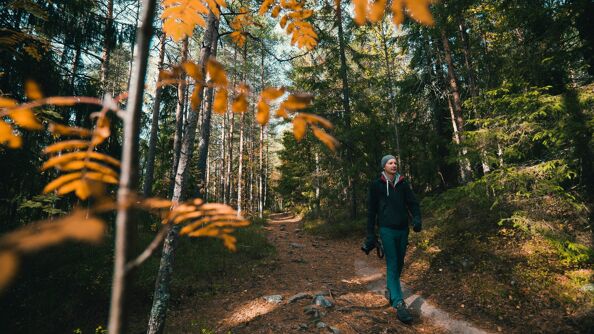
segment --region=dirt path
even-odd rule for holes
[[[172,313],[168,322],[167,333],[199,333],[195,319],[207,319],[208,325],[219,333],[322,333],[486,333],[465,322],[457,320],[426,302],[422,297],[406,292],[407,300],[416,318],[412,326],[401,324],[384,297],[385,281],[384,273],[385,263],[374,255],[366,256],[359,250],[355,240],[329,240],[303,233],[300,218],[284,215],[272,216],[267,228],[269,241],[277,248],[277,255],[273,262],[261,269],[254,271],[252,276],[236,279],[232,293],[218,295],[213,299],[196,301],[195,305],[186,305]],[[318,294],[334,305],[328,307],[313,304],[313,299]]]

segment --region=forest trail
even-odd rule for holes
[[[374,255],[365,256],[359,249],[359,243],[353,239],[331,240],[305,233],[300,218],[285,214],[272,215],[266,228],[269,240],[276,248],[277,253],[273,260],[254,270],[251,277],[236,277],[232,283],[232,292],[220,294],[208,300],[202,299],[185,303],[170,313],[166,333],[196,333],[203,327],[215,328],[218,333],[311,333],[487,333],[467,322],[454,319],[451,315],[430,304],[424,299],[405,288],[406,300],[416,319],[410,327],[400,323],[384,296],[385,284],[385,261]],[[315,305],[314,297],[320,305],[330,301],[332,306]]]

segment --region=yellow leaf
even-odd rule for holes
[[[286,119],[288,118],[288,114],[286,109],[283,104],[281,104],[278,109],[276,113],[277,116],[282,117]]]
[[[223,8],[227,8],[227,4],[226,4],[225,0],[216,0],[216,2],[219,6]]]
[[[257,112],[256,117],[257,121],[260,125],[264,125],[268,123],[270,115],[270,109],[269,104],[265,103],[263,99],[260,99],[257,105]]]
[[[227,107],[228,93],[226,89],[220,89],[216,92],[213,104],[213,109],[216,113],[223,114],[226,112]]]
[[[236,238],[232,236],[227,234],[224,234],[220,237],[223,239],[225,247],[229,249],[230,251],[235,252],[236,250]]]
[[[120,166],[120,162],[113,158],[104,154],[96,152],[88,152],[72,152],[57,156],[51,158],[42,165],[41,169],[46,170],[52,167],[61,165],[73,160],[81,160],[87,158],[91,158],[103,161],[118,167]]]
[[[10,125],[0,119],[0,144],[2,144],[7,143],[10,148],[17,148],[21,146],[22,142],[21,138],[13,133],[13,131]]]
[[[210,80],[217,86],[225,87],[228,83],[226,74],[224,69],[222,65],[213,58],[210,58],[207,63],[207,71],[210,77]]]
[[[284,15],[281,19],[279,23],[281,28],[283,28],[284,29],[286,25],[288,19],[288,15]]]
[[[8,98],[0,97],[0,108],[11,108],[16,106],[17,104],[16,100]]]
[[[49,131],[55,134],[65,136],[69,136],[73,135],[81,137],[87,137],[91,136],[91,132],[87,129],[83,128],[66,126],[59,124],[55,123],[51,123],[49,127]]]
[[[89,142],[88,141],[78,140],[66,140],[68,141],[64,141],[53,144],[45,148],[43,152],[47,154],[73,149],[78,149],[85,148],[89,146]]]
[[[47,98],[47,104],[51,105],[62,106],[71,106],[76,104],[77,102],[77,98],[75,97],[51,97]]]
[[[285,93],[285,89],[281,87],[281,88],[268,87],[262,91],[261,96],[265,101],[269,102],[273,100],[275,100],[279,98]]]
[[[238,97],[234,100],[231,107],[233,112],[246,112],[248,108],[248,104],[247,95],[246,93],[240,93]]]
[[[44,97],[43,96],[39,87],[35,82],[31,80],[27,80],[25,83],[25,94],[29,99],[34,100],[40,99]]]
[[[14,252],[8,251],[2,251],[0,254],[0,291],[7,286],[8,283],[12,280],[16,273],[18,265],[18,258]]]
[[[220,14],[220,12],[215,1],[213,0],[205,0],[207,3],[209,8],[216,17],[219,18]]]
[[[314,136],[315,136],[330,149],[335,152],[339,143],[337,139],[327,133],[323,130],[315,126],[311,126]]]
[[[59,177],[48,184],[47,184],[43,190],[43,193],[47,193],[52,191],[60,187],[66,183],[76,179],[78,179],[82,177],[82,173],[78,172],[67,174],[66,174]]]
[[[18,125],[26,129],[33,130],[37,130],[42,128],[42,125],[38,121],[33,112],[29,109],[19,109],[14,110],[9,113],[9,117]]]
[[[293,130],[295,138],[299,141],[304,137],[306,130],[307,126],[307,122],[303,118],[298,116],[293,119]]]
[[[93,133],[93,137],[91,143],[92,146],[96,146],[100,144],[111,135],[110,126],[110,122],[108,118],[104,116],[99,119],[97,123],[97,127],[94,129]]]
[[[176,0],[174,1],[164,1],[164,9],[161,15],[164,21],[163,24],[163,29],[167,35],[171,36],[176,42],[187,36],[191,36],[196,25],[199,25],[205,27],[206,23],[201,14],[208,14],[208,8],[199,0]]]

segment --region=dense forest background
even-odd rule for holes
[[[420,24],[410,18],[397,27],[387,16],[376,23],[356,24],[349,2],[306,1],[305,7],[315,11],[306,19],[318,35],[315,45],[291,45],[292,37],[283,31],[276,16],[258,14],[261,2],[230,1],[219,17],[209,14],[205,27],[196,26],[194,34],[174,40],[164,33],[159,15],[154,18],[140,121],[138,191],[146,197],[157,196],[177,200],[195,197],[230,205],[253,223],[237,232],[238,252],[230,255],[218,239],[180,239],[171,296],[174,305],[189,295],[204,298],[223,289],[227,278],[243,273],[240,264],[256,264],[275,252],[264,236],[262,227],[269,212],[291,211],[304,215],[309,232],[334,237],[364,237],[367,183],[379,174],[380,157],[390,153],[398,156],[399,167],[422,201],[425,230],[410,241],[425,252],[416,259],[422,267],[446,268],[448,281],[464,287],[452,305],[464,299],[467,304],[484,305],[479,316],[504,323],[518,312],[528,316],[511,319],[512,328],[587,332],[594,328],[594,225],[594,137],[594,3],[589,0],[548,1],[458,0],[431,4],[433,25]],[[0,96],[26,102],[26,81],[35,81],[45,96],[116,96],[129,90],[142,5],[135,0],[7,0],[0,3]],[[8,333],[93,331],[107,322],[116,227],[107,223],[106,239],[97,247],[71,242],[26,255],[14,281],[0,296],[2,308],[0,331]],[[39,220],[51,220],[92,202],[42,191],[58,173],[40,170],[45,158],[43,150],[57,138],[47,131],[25,131],[13,128],[22,138],[22,148],[0,147],[0,233],[7,233]],[[185,81],[157,88],[161,70],[171,70],[188,60],[199,64],[206,51],[224,66],[231,87],[244,83],[252,87],[246,112],[237,112],[231,102],[221,112],[213,112],[213,88],[205,89],[203,103],[194,105],[195,82]],[[334,150],[332,141],[309,130],[303,135],[292,129],[293,115],[261,122],[257,96],[271,86],[285,86],[287,91],[314,96],[305,112],[321,116],[333,124],[332,134],[341,144]],[[130,291],[132,323],[146,324],[160,261],[155,255],[139,268]],[[78,104],[74,106],[49,106],[35,111],[42,124],[52,122],[91,129],[97,106]],[[124,123],[110,113],[111,135],[96,149],[119,160],[123,155]],[[159,230],[160,220],[140,213],[134,251],[141,252]],[[429,275],[424,278],[427,292],[440,295],[444,278]],[[180,162],[187,170],[182,185],[175,186]],[[551,315],[546,326],[529,316],[538,313]],[[113,196],[119,187],[110,185],[106,191]],[[116,216],[108,212],[103,218],[112,223]]]

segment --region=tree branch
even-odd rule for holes
[[[141,254],[133,260],[128,262],[125,267],[126,274],[127,273],[138,267],[154,254],[160,244],[162,243],[170,228],[170,224],[168,224],[160,230],[153,240]]]

